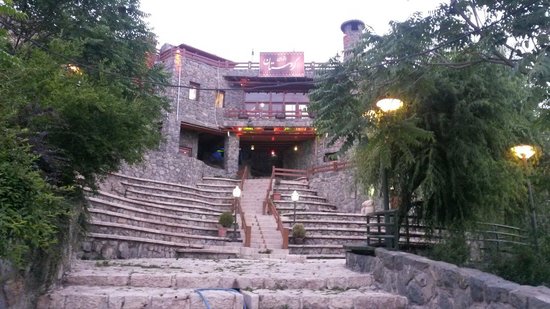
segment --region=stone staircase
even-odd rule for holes
[[[243,308],[245,303],[248,309],[293,308],[382,308],[387,309],[408,307],[408,301],[406,297],[390,294],[379,290],[374,283],[372,275],[354,272],[346,268],[344,260],[310,260],[298,263],[281,260],[220,260],[216,261],[189,259],[132,259],[128,260],[96,261],[74,261],[71,273],[65,274],[63,286],[41,297],[37,307],[41,309],[126,308],[210,308],[214,309]]]
[[[282,217],[283,223],[291,229],[294,223],[302,223],[306,230],[306,237],[303,244],[296,244],[291,234],[289,241],[289,249],[291,254],[305,255],[309,258],[344,258],[345,254],[344,244],[366,242],[366,216],[356,213],[342,213],[337,211],[337,207],[328,203],[324,197],[318,196],[317,192],[309,187],[307,180],[280,180],[275,182],[274,193],[279,193],[282,199],[273,201]],[[295,189],[301,197],[296,204],[296,215],[294,215],[294,204],[291,200],[291,194]]]
[[[106,183],[102,184],[98,192],[88,194],[89,226],[87,236],[81,247],[79,257],[83,259],[150,258],[161,258],[176,257],[195,252],[207,254],[211,256],[237,256],[242,246],[242,240],[239,234],[236,242],[229,242],[229,238],[218,236],[217,226],[220,213],[232,210],[232,199],[231,190],[240,182],[230,179],[204,177],[201,183],[196,186],[189,186],[126,176],[115,174]]]
[[[271,215],[263,215],[263,204],[267,190],[269,186],[269,179],[246,179],[241,200],[241,205],[245,214],[246,221],[250,223],[252,227],[251,244],[251,248],[259,248],[261,252],[274,252],[282,253],[282,238],[280,232],[277,231],[277,226],[275,220]]]

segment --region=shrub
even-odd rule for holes
[[[295,238],[305,238],[306,232],[304,225],[300,223],[298,223],[294,225],[292,229],[292,236]]]
[[[233,223],[233,216],[231,212],[224,212],[220,215],[218,223],[222,226],[226,228],[230,228]]]

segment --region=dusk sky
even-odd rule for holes
[[[275,1],[239,0],[228,1],[216,0],[187,1],[175,0],[141,0],[142,10],[151,16],[147,19],[150,26],[157,35],[160,45],[167,43],[174,45],[183,43],[230,60],[239,62],[258,61],[259,52],[288,51],[297,51],[304,52],[306,62],[323,62],[341,52],[343,47],[340,25],[345,21],[352,19],[360,19],[380,35],[388,31],[390,20],[402,21],[417,11],[426,15],[445,0],[367,0],[315,1],[281,0]]]

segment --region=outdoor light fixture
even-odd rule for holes
[[[531,228],[534,236],[534,241],[535,247],[538,247],[537,230],[536,214],[533,195],[532,186],[528,176],[527,178],[528,194],[529,199]],[[536,152],[535,148],[530,145],[519,145],[511,148],[511,149],[515,156],[516,156],[523,161],[524,169],[528,172],[527,160],[533,156]]]
[[[271,150],[271,156],[274,157],[276,156],[276,154],[274,150]]]
[[[250,150],[253,150],[251,151],[255,150],[255,146],[253,145],[251,145]]]
[[[380,108],[383,112],[387,112],[394,111],[402,107],[404,102],[398,99],[390,98],[385,98],[380,100],[376,103],[376,106]]]
[[[389,224],[389,211],[390,207],[389,198],[388,170],[386,167],[382,168],[381,182],[381,186],[383,198],[384,221],[385,231],[386,235],[388,236],[392,234],[390,230],[391,228]],[[395,111],[403,106],[403,101],[398,99],[390,98],[385,98],[376,102],[376,106],[380,108],[384,113]],[[390,248],[391,246],[390,238],[386,236],[385,242],[387,248]],[[397,245],[398,239],[394,239],[394,245]]]
[[[233,228],[233,232],[232,239],[233,241],[237,239],[237,206],[238,200],[240,197],[242,192],[238,185],[233,189],[232,194],[234,198],[234,213]]]
[[[293,149],[295,150],[293,151],[298,151],[298,147],[296,144]]]
[[[535,150],[533,146],[527,145],[519,145],[511,148],[512,151],[518,158],[523,160],[523,159],[527,160],[535,154]]]
[[[293,226],[296,222],[296,204],[299,199],[299,195],[297,191],[295,189],[291,195],[291,200],[293,201],[294,207]]]

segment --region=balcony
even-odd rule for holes
[[[307,112],[298,110],[294,111],[283,111],[261,110],[256,110],[236,109],[224,109],[224,126],[245,126],[253,124],[255,126],[276,126],[299,127],[307,127],[312,126],[314,116]]]

